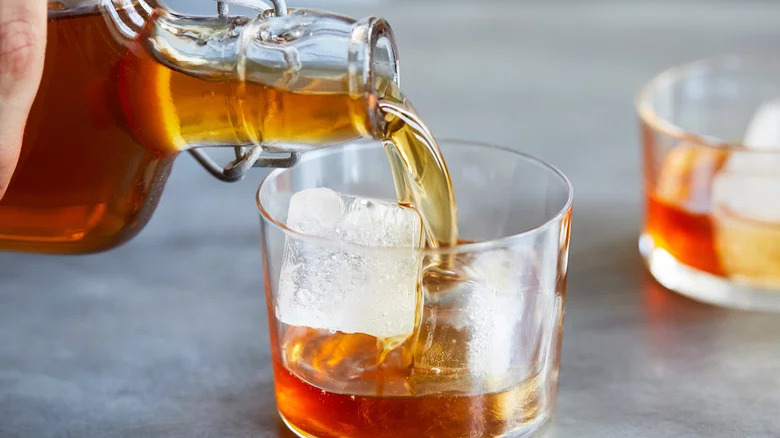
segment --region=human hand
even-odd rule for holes
[[[27,117],[36,94],[42,73],[46,41],[47,2],[41,0],[0,0],[0,200],[8,186],[18,159]]]

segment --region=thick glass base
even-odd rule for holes
[[[521,428],[505,434],[493,437],[491,438],[526,438],[530,437],[534,434],[547,423],[549,419],[549,415],[539,415],[533,420],[527,423]],[[322,437],[309,434],[294,425],[279,411],[279,415],[284,424],[296,435],[302,438],[329,438],[327,437]],[[407,438],[405,437],[398,437],[401,438]]]
[[[681,263],[665,250],[656,246],[651,236],[644,234],[639,239],[639,249],[652,275],[660,284],[669,289],[698,301],[738,309],[780,312],[780,290],[754,287],[738,283],[726,278],[714,275],[691,267]]]

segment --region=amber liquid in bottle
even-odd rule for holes
[[[28,120],[19,161],[7,192],[0,202],[0,249],[24,250],[61,253],[78,253],[106,249],[129,239],[146,223],[159,197],[162,186],[170,171],[173,155],[160,153],[139,144],[126,125],[116,84],[120,62],[128,50],[115,40],[101,15],[83,15],[49,20],[48,26],[47,51],[42,83]]]
[[[123,41],[109,25],[109,20],[97,12],[79,15],[50,18],[48,25],[48,45],[42,82],[28,121],[19,162],[7,192],[0,202],[0,250],[18,250],[55,253],[85,253],[109,249],[130,239],[145,225],[154,210],[176,154],[188,145],[239,144],[255,141],[293,141],[301,143],[327,143],[359,137],[365,133],[366,101],[341,94],[311,94],[286,92],[256,84],[241,84],[235,81],[201,79],[175,71],[155,61],[138,41]]]

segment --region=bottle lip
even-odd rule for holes
[[[369,17],[357,21],[353,27],[350,38],[348,66],[348,90],[351,96],[356,97],[366,96],[368,121],[370,132],[366,133],[375,136],[382,133],[384,121],[377,102],[381,97],[377,87],[377,75],[383,73],[391,78],[396,85],[400,85],[400,74],[398,50],[392,28],[386,20],[378,17]]]

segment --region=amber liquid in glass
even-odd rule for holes
[[[551,400],[540,400],[541,379],[534,375],[521,383],[485,382],[483,377],[473,376],[463,366],[469,340],[469,328],[455,327],[442,322],[432,326],[420,328],[422,338],[429,334],[426,330],[435,330],[437,339],[447,339],[443,343],[425,351],[412,339],[388,351],[387,345],[375,337],[363,334],[351,334],[301,327],[285,327],[280,352],[274,351],[274,365],[275,387],[278,409],[289,426],[303,435],[324,438],[387,438],[408,437],[423,438],[498,437],[525,427],[536,419],[541,408]],[[437,368],[421,366],[414,362],[421,354],[434,355],[437,359]]]
[[[404,437],[427,438],[473,437],[497,437],[525,426],[535,418],[539,410],[538,383],[535,379],[529,380],[518,386],[499,392],[467,395],[449,392],[418,396],[359,396],[326,391],[303,380],[295,373],[275,362],[274,367],[276,394],[278,406],[289,426],[304,436],[312,435],[321,438],[393,438]]]
[[[717,248],[715,225],[712,214],[712,185],[714,179],[724,164],[728,156],[727,151],[690,143],[678,144],[658,160],[652,155],[646,156],[644,173],[649,182],[646,187],[645,218],[645,234],[651,237],[655,247],[666,251],[678,261],[693,268],[718,276],[724,275]],[[645,135],[643,139],[646,154],[659,148],[653,143],[653,135]],[[650,127],[643,125],[644,132],[652,132]]]
[[[678,262],[691,268],[745,285],[758,288],[777,289],[780,284],[780,227],[775,222],[743,216],[740,212],[731,210],[727,205],[712,198],[717,178],[734,178],[727,164],[733,153],[728,149],[687,142],[674,145],[659,160],[653,153],[667,148],[655,146],[651,127],[643,124],[645,156],[645,173],[647,180],[645,235],[651,238],[654,247],[665,251]],[[733,183],[727,179],[720,184]]]
[[[696,213],[670,203],[653,195],[649,195],[647,199],[646,214],[646,231],[653,239],[654,245],[665,250],[680,262],[697,269],[716,275],[724,275],[715,246],[713,225],[710,214]]]

